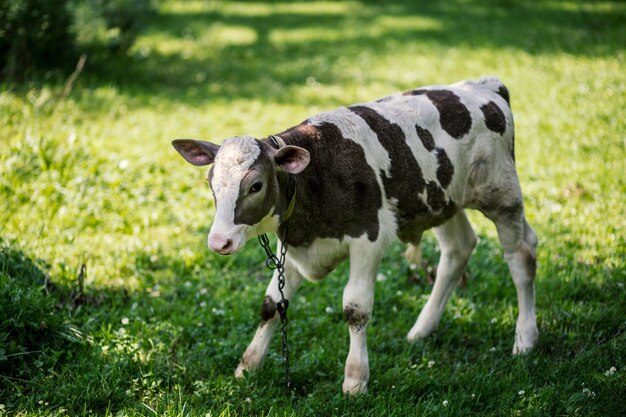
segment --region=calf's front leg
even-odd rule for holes
[[[235,378],[242,378],[245,372],[250,372],[258,369],[261,365],[266,355],[275,330],[276,326],[279,321],[279,315],[275,304],[281,300],[280,293],[278,287],[278,271],[275,271],[266,291],[266,295],[261,308],[261,321],[251,342],[245,351],[238,366],[235,371]],[[301,282],[302,278],[297,270],[287,257],[285,261],[285,286],[283,290],[286,299],[291,300]],[[280,249],[276,253],[280,253]]]
[[[342,389],[345,394],[356,394],[366,392],[369,378],[369,365],[366,334],[367,325],[371,316],[373,306],[375,277],[379,267],[382,251],[378,248],[374,248],[371,243],[355,242],[350,249],[350,277],[348,283],[343,292],[343,312],[349,328],[350,346],[345,366],[345,373]]]

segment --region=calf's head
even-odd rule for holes
[[[178,139],[171,142],[175,149],[190,163],[197,166],[213,164],[208,175],[208,180],[214,196],[216,209],[215,217],[208,236],[208,246],[212,251],[225,255],[231,254],[242,248],[247,240],[261,234],[276,231],[280,221],[280,215],[277,211],[282,192],[279,179],[280,171],[292,174],[300,173],[308,165],[310,158],[309,152],[302,148],[294,146],[283,146],[277,149],[251,137],[232,137],[223,141],[221,146],[205,141],[186,139]]]

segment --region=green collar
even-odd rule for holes
[[[293,194],[287,209],[283,218],[282,223],[286,222],[292,215],[294,211],[296,200],[296,196],[297,192],[294,186],[294,189]],[[291,178],[290,181],[294,181]]]

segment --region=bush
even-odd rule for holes
[[[153,0],[0,0],[0,77],[20,81],[32,71],[74,67],[78,54],[85,52],[103,54],[122,53],[127,51],[133,43],[139,31],[153,12]]]
[[[82,48],[103,48],[110,52],[126,52],[133,43],[139,31],[153,12],[152,0],[73,0],[71,4],[74,18],[73,31],[78,45]]]
[[[31,68],[53,68],[63,65],[73,52],[73,38],[70,32],[72,17],[67,7],[67,0],[2,0],[0,4],[0,69],[2,76],[13,79],[20,78],[24,75],[24,71]]]

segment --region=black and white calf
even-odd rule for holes
[[[522,353],[533,347],[538,337],[535,313],[534,288],[537,237],[525,219],[523,200],[514,162],[514,131],[508,89],[496,78],[484,78],[478,81],[464,81],[448,86],[431,86],[389,96],[373,102],[321,113],[279,134],[278,147],[268,139],[259,140],[247,136],[226,138],[221,146],[208,142],[192,140],[174,140],[173,146],[189,162],[195,165],[213,164],[208,177],[216,200],[216,215],[208,237],[210,250],[226,255],[239,251],[248,239],[264,233],[277,232],[279,252],[285,229],[283,221],[290,199],[286,192],[288,176],[293,176],[297,194],[294,211],[289,219],[288,251],[285,263],[285,297],[291,300],[303,277],[319,281],[343,259],[350,259],[350,277],[343,293],[343,307],[350,334],[350,347],[345,366],[344,392],[357,393],[366,390],[369,374],[366,328],[372,313],[375,279],[383,251],[396,237],[408,244],[406,256],[413,262],[420,256],[419,244],[423,232],[433,226],[442,252],[432,293],[406,338],[411,341],[426,337],[436,329],[447,301],[458,282],[476,243],[476,237],[464,211],[466,207],[479,210],[494,222],[517,290],[519,309],[513,353]],[[261,312],[261,322],[235,373],[238,377],[259,367],[266,353],[277,323],[276,302],[279,298],[276,272],[267,289]]]

